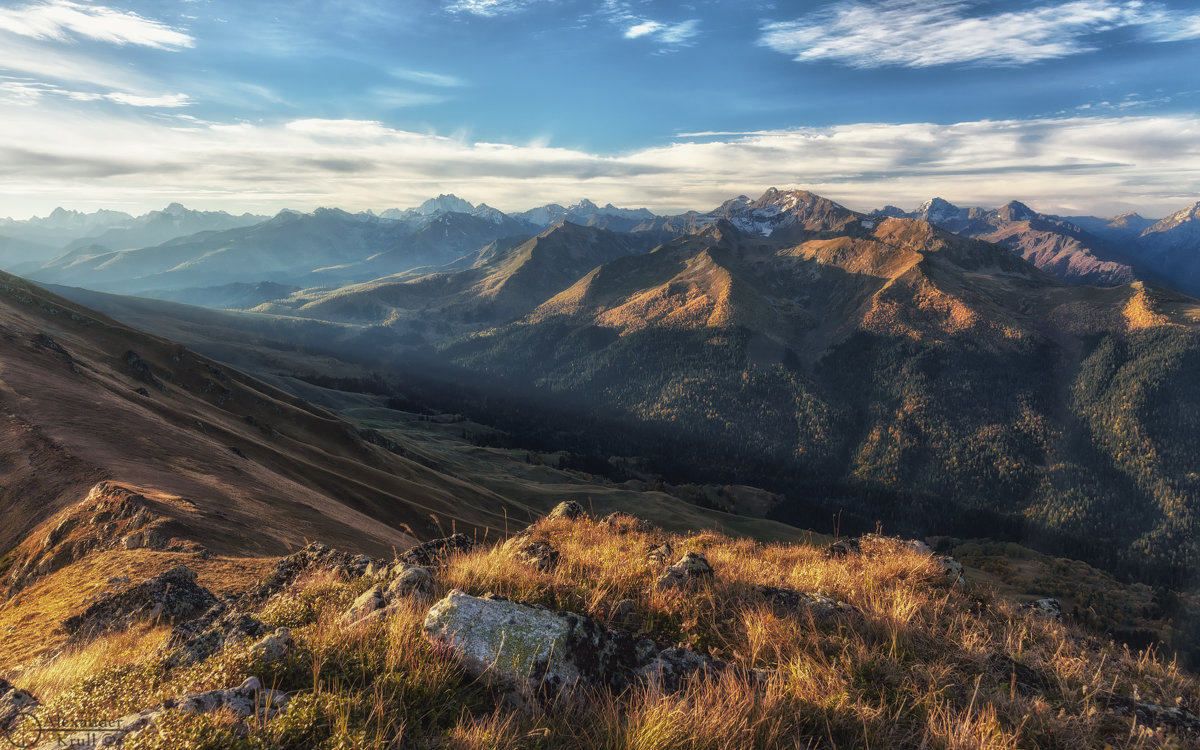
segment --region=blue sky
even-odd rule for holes
[[[836,0],[798,3],[709,0],[681,4],[627,0],[310,0],[231,2],[227,0],[0,0],[0,215],[22,217],[64,207],[145,210],[176,200],[195,207],[261,211],[334,205],[356,210],[411,205],[442,191],[509,210],[585,198],[664,211],[710,207],[728,197],[773,185],[807,187],[858,209],[893,203],[907,208],[935,194],[959,203],[994,205],[1016,197],[1046,211],[1163,215],[1200,197],[1200,8],[1166,0],[1034,0],[1027,2],[948,0]]]

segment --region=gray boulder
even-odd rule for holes
[[[527,535],[522,534],[507,541],[504,546],[520,562],[533,567],[543,572],[548,572],[557,566],[560,559],[560,553],[550,542],[543,540],[534,540]]]
[[[661,648],[652,641],[609,629],[592,619],[572,612],[560,612],[495,598],[480,598],[455,590],[431,608],[424,625],[425,636],[435,645],[453,652],[471,676],[486,678],[509,690],[509,697],[524,700],[536,697],[552,697],[575,686],[602,687],[619,690],[634,684],[655,681],[673,690],[685,679],[698,671],[709,672],[724,668],[724,663],[678,648]]]
[[[370,616],[386,607],[388,603],[384,595],[384,586],[376,585],[366,591],[357,598],[343,614],[341,619],[344,624],[350,625],[360,623]]]
[[[547,518],[564,518],[570,520],[575,520],[586,516],[586,512],[583,506],[577,502],[573,501],[565,501],[560,503],[548,514]]]
[[[234,609],[226,602],[219,602],[198,618],[184,623],[174,629],[162,649],[169,652],[168,663],[172,666],[186,666],[200,662],[219,651],[224,645],[262,637],[267,631],[267,626],[251,615]]]
[[[814,619],[820,621],[831,620],[840,615],[848,615],[857,611],[850,605],[821,594],[804,592],[790,589],[761,585],[755,587],[756,592],[771,603],[776,609],[786,614],[811,613]]]
[[[686,588],[705,580],[711,580],[714,574],[713,568],[702,554],[692,552],[688,552],[676,563],[665,570],[656,581],[655,585],[657,589],[662,590],[677,588]]]
[[[445,538],[433,540],[413,547],[398,556],[398,560],[408,564],[426,567],[432,567],[444,563],[452,554],[470,552],[475,546],[474,540],[460,533]]]
[[[39,703],[35,697],[26,691],[17,688],[2,678],[0,678],[0,731],[9,728],[17,717],[23,712],[37,707]]]
[[[1022,605],[1023,608],[1048,619],[1058,621],[1062,619],[1062,610],[1060,602],[1056,599],[1052,598],[1042,598]]]
[[[385,590],[385,597],[389,602],[402,597],[413,597],[425,598],[433,596],[435,583],[433,575],[429,568],[405,563],[398,563],[392,570],[393,578]]]

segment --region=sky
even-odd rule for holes
[[[585,199],[664,212],[711,208],[737,194],[758,195],[769,186],[807,188],[860,211],[892,204],[908,209],[935,195],[962,205],[996,206],[1016,198],[1046,213],[1111,215],[1133,210],[1158,218],[1200,199],[1200,7],[1177,0],[829,0],[814,2],[580,0],[0,0],[0,216],[44,215],[58,206],[88,211],[103,207],[140,213],[177,201],[190,207],[256,213],[335,206],[350,210],[403,208],[447,192],[508,211]]]

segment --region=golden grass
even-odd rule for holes
[[[634,601],[643,634],[671,643],[681,642],[734,665],[715,678],[695,679],[677,693],[646,686],[619,694],[581,690],[550,704],[516,709],[485,685],[468,678],[450,655],[429,645],[421,634],[427,603],[409,601],[385,621],[347,629],[338,618],[348,603],[373,581],[342,581],[330,575],[309,576],[264,609],[264,621],[291,626],[298,645],[284,663],[258,664],[240,647],[229,648],[199,666],[169,671],[152,659],[130,668],[118,664],[155,636],[154,631],[112,637],[83,648],[27,675],[60,698],[52,710],[124,711],[133,705],[127,673],[154,684],[142,701],[233,684],[252,674],[295,695],[291,709],[277,719],[251,724],[248,738],[213,718],[176,718],[136,742],[134,747],[365,747],[548,748],[1091,748],[1200,747],[1197,735],[1145,730],[1111,709],[1112,695],[1200,712],[1198,681],[1155,655],[1102,646],[1065,626],[1018,609],[986,590],[952,588],[934,559],[886,539],[865,540],[862,554],[829,560],[812,546],[758,543],[708,532],[686,536],[639,530],[629,523],[617,530],[588,520],[546,519],[528,531],[558,548],[562,561],[548,573],[521,563],[502,545],[455,556],[438,574],[439,596],[454,588],[587,613],[604,621],[619,598]],[[646,551],[668,540],[677,559],[687,551],[703,552],[716,570],[715,579],[690,591],[655,591],[652,584],[660,569],[646,560]],[[823,594],[853,605],[853,613],[828,616],[778,610],[755,589],[761,584]]]
[[[111,550],[93,553],[60,570],[39,579],[0,606],[0,675],[15,675],[35,666],[36,658],[63,647],[69,636],[61,626],[62,621],[85,610],[91,598],[119,590],[127,584],[109,584],[110,579],[127,576],[133,584],[162,573],[177,564],[184,564],[196,572],[198,582],[219,596],[244,591],[261,580],[275,561],[265,558],[235,558],[213,557],[206,559],[191,554],[141,550]]]

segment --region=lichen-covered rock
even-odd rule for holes
[[[435,581],[432,573],[429,568],[399,562],[392,570],[393,577],[385,591],[385,597],[390,601],[403,597],[429,597],[433,595]]]
[[[560,559],[560,553],[552,544],[544,540],[534,540],[524,535],[522,535],[509,540],[505,545],[517,560],[533,567],[543,572],[548,572],[557,566]]]
[[[63,626],[72,635],[85,636],[124,628],[134,621],[142,619],[159,622],[179,622],[196,617],[210,609],[217,601],[211,592],[196,582],[196,574],[184,565],[179,565],[166,572],[120,592],[103,596],[83,612],[64,621]]]
[[[424,625],[425,636],[435,645],[453,652],[470,675],[487,678],[510,690],[510,695],[526,699],[535,696],[553,696],[576,685],[622,689],[640,681],[655,680],[672,690],[689,674],[721,668],[721,663],[696,653],[686,657],[675,648],[662,649],[652,641],[608,629],[593,619],[575,613],[555,611],[495,598],[477,598],[456,589],[430,609]]]
[[[675,691],[680,689],[688,679],[696,675],[712,676],[726,667],[725,663],[682,647],[673,647],[658,651],[648,662],[637,670],[638,675],[648,684],[667,691]]]
[[[331,571],[347,578],[356,578],[367,575],[369,570],[383,572],[387,570],[388,564],[365,555],[352,555],[348,553],[334,550],[322,543],[312,542],[300,550],[279,560],[274,571],[266,577],[257,590],[251,594],[251,598],[263,600],[289,585],[303,574],[315,571]]]
[[[685,588],[704,580],[711,579],[714,574],[713,568],[702,554],[693,552],[688,552],[677,562],[665,570],[656,581],[655,585],[657,589],[662,590],[676,588]]]
[[[577,502],[573,501],[565,501],[560,503],[548,514],[547,518],[562,518],[570,520],[576,520],[585,516],[586,512],[583,506]]]
[[[756,592],[782,612],[790,614],[809,613],[818,621],[833,619],[840,615],[849,615],[856,611],[851,605],[818,593],[808,593],[790,589],[761,585],[755,587]]]
[[[358,597],[342,615],[342,622],[346,624],[354,624],[362,621],[372,614],[385,608],[388,603],[384,595],[384,586],[376,585],[366,591]]]
[[[637,602],[631,599],[622,599],[613,604],[608,613],[608,622],[609,626],[617,629],[634,632],[638,630],[641,624],[641,619],[638,612]]]
[[[901,540],[902,545],[919,554],[932,555],[933,551],[931,547],[924,541],[919,539],[908,539],[906,540]]]
[[[631,532],[646,533],[651,533],[657,529],[653,524],[646,520],[621,512],[613,512],[601,519],[598,523],[619,534],[626,534]]]
[[[445,538],[433,540],[413,547],[398,556],[398,561],[410,564],[425,567],[432,567],[440,564],[454,554],[469,552],[474,548],[475,544],[471,538],[459,533]]]
[[[2,678],[0,678],[0,731],[9,728],[14,721],[21,712],[37,707],[39,704],[36,698],[28,692],[17,688]]]
[[[1056,599],[1052,598],[1043,598],[1027,603],[1023,607],[1045,618],[1058,621],[1062,619],[1062,610],[1060,602]]]
[[[250,649],[251,656],[265,662],[273,662],[284,658],[290,650],[293,644],[290,629],[281,627],[254,644]]]
[[[825,548],[824,553],[825,559],[837,559],[844,558],[853,554],[857,554],[861,552],[861,542],[857,539],[845,539],[834,543]]]
[[[647,561],[655,565],[666,565],[674,554],[674,550],[669,542],[663,542],[663,543],[651,549],[647,554]]]
[[[220,602],[204,613],[201,617],[184,623],[174,629],[163,647],[168,653],[168,663],[172,666],[186,666],[200,662],[219,651],[225,645],[262,637],[268,629],[261,621],[247,613],[235,610],[227,602]]]
[[[965,569],[963,565],[952,557],[946,556],[942,556],[938,561],[945,576],[953,586],[965,586],[966,581],[965,574]]]

